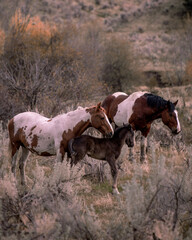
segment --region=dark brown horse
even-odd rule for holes
[[[116,129],[112,138],[97,138],[87,135],[82,135],[79,137],[74,138],[69,141],[68,147],[68,151],[70,155],[71,159],[71,165],[75,164],[85,157],[86,154],[91,157],[96,159],[103,160],[107,161],[110,165],[113,182],[112,189],[113,187],[113,193],[118,194],[119,194],[119,192],[117,188],[117,180],[118,170],[116,161],[118,158],[121,152],[121,150],[125,142],[129,147],[134,147],[134,133],[131,127],[131,125],[127,124],[126,126],[119,128]]]
[[[181,130],[177,111],[175,108],[177,101],[174,103],[166,100],[159,96],[149,93],[139,91],[141,92],[135,92],[129,96],[126,93],[120,92],[115,93],[106,97],[101,106],[105,109],[108,117],[110,121],[115,123],[116,126],[122,126],[127,123],[131,124],[133,130],[137,131],[137,130],[141,131],[142,136],[141,143],[141,162],[143,162],[145,158],[145,140],[150,130],[152,122],[156,119],[161,118],[163,123],[171,130],[173,134],[178,134]]]
[[[25,183],[24,165],[28,155],[30,151],[38,155],[43,156],[51,156],[56,155],[57,161],[62,161],[66,152],[68,148],[68,141],[72,138],[79,136],[89,127],[93,127],[99,130],[101,133],[110,137],[113,135],[113,129],[105,113],[105,110],[101,107],[101,103],[97,104],[99,105],[88,108],[77,107],[79,108],[77,110],[62,114],[50,119],[43,116],[37,113],[33,112],[26,112],[18,114],[9,121],[8,126],[10,142],[10,149],[12,160],[12,171],[15,176],[16,161],[19,148],[22,148],[22,153],[19,161],[19,165],[21,178],[21,184],[24,185]]]

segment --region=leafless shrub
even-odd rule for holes
[[[192,36],[191,27],[191,19],[187,19],[184,25],[183,34],[173,36],[172,38],[168,37],[168,40],[172,42],[172,48],[170,48],[168,55],[167,55],[162,59],[165,63],[165,72],[163,76],[164,79],[171,85],[176,85],[180,86],[182,85],[189,84],[191,77],[191,63],[192,49],[191,40]],[[170,65],[166,63],[169,61]]]
[[[111,91],[127,91],[128,89],[128,85],[130,88],[130,85],[135,85],[139,83],[141,75],[139,73],[139,65],[135,58],[133,53],[131,50],[131,46],[125,41],[121,39],[116,38],[112,38],[112,39],[105,42],[105,45],[103,51],[103,56],[101,72],[101,78],[103,82],[110,86],[111,86]]]
[[[134,173],[132,179],[124,185],[124,190],[123,194],[125,198],[120,209],[121,216],[119,217],[126,223],[126,231],[121,224],[117,224],[115,228],[116,229],[115,236],[121,236],[121,239],[129,236],[135,239],[183,239],[183,237],[186,233],[184,229],[188,230],[191,226],[191,191],[189,191],[189,187],[191,184],[191,177],[192,171],[191,158],[187,164],[183,164],[183,167],[176,171],[174,164],[167,166],[165,157],[161,156],[160,158],[153,157],[150,174],[146,176],[142,166],[135,163],[134,168]],[[124,216],[124,211],[127,214]]]
[[[1,178],[1,185],[4,190],[1,194],[0,205],[1,226],[0,235],[3,239],[14,237],[25,239],[35,238],[40,239],[44,238],[49,239],[61,238],[70,239],[100,239],[100,224],[95,217],[94,210],[85,209],[76,194],[76,185],[80,178],[77,171],[71,171],[66,163],[59,163],[55,165],[53,172],[49,178],[45,177],[40,166],[37,163],[35,174],[36,174],[34,184],[27,194],[21,195],[17,190],[17,186],[13,180],[12,184],[8,182],[8,177]]]
[[[86,35],[86,47],[80,44],[75,44],[74,40],[78,33],[73,25],[69,28],[62,28],[44,23],[38,18],[24,17],[20,12],[16,12],[11,27],[6,36],[4,47],[4,51],[0,58],[1,65],[0,70],[0,78],[1,80],[0,91],[6,92],[8,102],[3,104],[1,115],[5,120],[11,117],[15,114],[22,111],[37,109],[45,114],[54,115],[61,111],[64,102],[66,108],[73,103],[75,107],[83,99],[87,100],[87,97],[97,95],[102,91],[102,85],[98,80],[98,71],[99,67],[96,68],[99,58],[97,55],[98,42],[97,31],[90,27],[79,39]]]

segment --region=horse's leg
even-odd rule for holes
[[[141,135],[140,150],[140,161],[142,164],[145,160],[146,146],[146,140],[147,138],[142,135]]]
[[[13,174],[15,178],[16,176],[16,162],[18,153],[18,149],[12,157],[11,164],[11,171]]]
[[[16,162],[19,149],[20,146],[18,144],[18,147],[15,143],[13,146],[10,141],[9,146],[9,150],[11,153],[11,171],[13,174],[15,178],[16,175]]]
[[[57,162],[63,162],[64,157],[65,153],[64,148],[63,147],[59,147],[61,148],[57,149],[56,158]]]
[[[128,148],[129,150],[129,161],[132,162],[134,161],[134,147],[130,147]],[[135,142],[135,131],[134,134],[133,139],[134,137],[134,144]]]
[[[29,150],[23,147],[22,148],[22,152],[21,156],[19,160],[19,165],[20,173],[21,181],[21,185],[25,186],[25,163],[29,153]]]
[[[110,158],[109,160],[107,160],[110,166],[111,170],[112,178],[113,178],[112,191],[113,194],[120,194],[117,187],[117,181],[118,173],[118,169],[116,163],[116,161],[114,157]]]

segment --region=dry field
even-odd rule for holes
[[[0,125],[0,240],[43,240],[153,240],[192,240],[192,235],[192,87],[191,83],[192,69],[192,45],[191,18],[186,18],[182,0],[116,0],[33,0],[2,0],[0,4],[0,117],[4,124]],[[179,100],[177,108],[183,133],[173,137],[160,120],[153,123],[149,139],[149,149],[145,163],[139,163],[139,132],[136,136],[136,143],[134,149],[134,161],[130,163],[128,149],[125,145],[119,159],[120,166],[118,184],[120,195],[112,195],[111,177],[108,165],[93,159],[87,158],[71,169],[65,158],[64,163],[56,163],[54,157],[40,157],[30,154],[26,166],[27,189],[20,186],[18,165],[16,180],[10,172],[11,163],[8,152],[8,133],[4,127],[8,118],[22,111],[37,109],[47,115],[53,116],[62,110],[68,111],[80,105],[89,106],[103,100],[107,92],[111,94],[112,84],[112,77],[122,85],[115,86],[117,91],[123,90],[129,94],[135,91],[146,90],[172,101]],[[159,83],[156,75],[147,75],[147,79],[141,77],[145,73],[151,74],[158,73],[162,76]],[[117,76],[115,71],[108,75],[107,67],[115,68],[118,63]]]
[[[1,240],[14,239],[112,239],[168,239],[172,240],[191,239],[192,235],[192,215],[191,211],[192,205],[192,192],[191,188],[192,160],[191,156],[192,152],[191,144],[192,134],[192,106],[191,101],[192,87],[188,86],[179,88],[152,89],[157,93],[172,100],[179,98],[178,109],[183,132],[174,138],[167,129],[159,120],[153,124],[150,139],[150,149],[147,156],[147,161],[143,165],[139,161],[139,133],[136,137],[135,159],[132,164],[128,159],[128,148],[124,145],[119,161],[121,165],[118,183],[121,194],[117,196],[112,194],[111,183],[111,178],[108,166],[97,160],[87,158],[71,169],[66,160],[62,163],[55,163],[55,157],[38,157],[32,154],[29,157],[26,165],[27,189],[22,189],[19,183],[19,172],[15,180],[11,173],[9,156],[7,152],[8,144],[7,132],[1,129],[0,181],[0,236]]]

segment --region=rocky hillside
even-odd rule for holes
[[[166,62],[166,68],[168,61],[171,66],[175,58],[177,58],[175,50],[179,51],[181,43],[183,41],[183,30],[185,25],[184,18],[184,10],[183,1],[179,0],[143,0],[145,1],[138,0],[136,1],[132,0],[126,1],[120,0],[116,1],[112,0],[101,1],[101,0],[52,0],[41,0],[28,1],[18,0],[10,1],[3,1],[0,6],[2,26],[7,27],[8,21],[16,8],[21,8],[24,13],[32,16],[39,15],[43,21],[49,21],[63,25],[69,22],[73,22],[78,25],[82,24],[86,24],[91,21],[95,21],[97,25],[100,24],[106,33],[106,36],[110,36],[114,34],[122,37],[133,43],[133,47],[141,59],[145,70],[164,70]],[[171,57],[170,55],[175,55]]]

